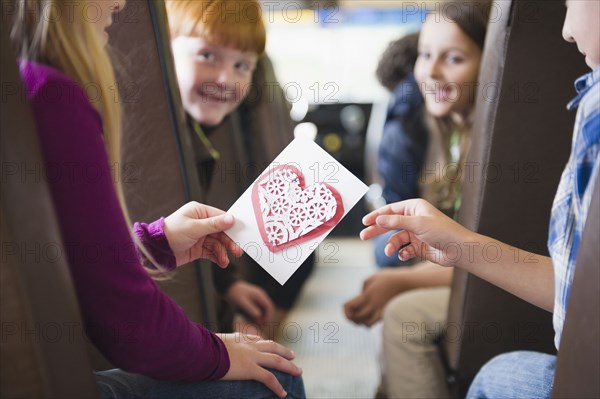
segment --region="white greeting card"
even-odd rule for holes
[[[235,226],[225,232],[250,256],[274,278],[283,285],[321,242],[367,191],[368,187],[319,146],[311,140],[296,137],[280,154],[232,206],[229,211],[236,219]]]

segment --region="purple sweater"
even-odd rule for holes
[[[20,68],[35,119],[45,162],[45,171],[60,225],[62,235],[87,334],[100,351],[116,366],[125,370],[164,380],[191,381],[213,380],[223,377],[229,368],[229,358],[223,342],[207,329],[190,321],[180,307],[161,291],[142,266],[118,201],[103,139],[101,118],[80,87],[68,76],[54,68],[29,62],[21,62]],[[137,223],[133,230],[148,247],[152,254],[168,268],[175,268],[175,260],[163,231],[163,220],[163,218],[149,225]]]

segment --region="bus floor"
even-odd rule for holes
[[[283,325],[280,341],[296,353],[296,362],[303,370],[303,376],[308,398],[373,398],[379,382],[379,364],[377,357],[379,340],[376,336],[381,329],[376,327],[371,329],[353,324],[346,319],[343,312],[343,303],[360,292],[364,279],[373,273],[375,269],[371,243],[362,241],[357,238],[346,238],[334,237],[324,241],[316,251],[317,263],[312,275],[307,281],[297,304],[289,314]]]

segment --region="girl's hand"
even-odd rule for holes
[[[255,285],[242,281],[236,281],[227,289],[226,298],[234,307],[241,310],[251,317],[253,322],[259,324],[264,324],[272,321],[274,314],[274,304],[263,289]]]
[[[246,335],[238,333],[232,334],[217,334],[223,341],[227,349],[230,360],[230,368],[222,380],[255,380],[262,383],[279,397],[284,398],[287,394],[273,373],[265,369],[271,368],[296,376],[302,375],[302,370],[291,361],[294,357],[294,353],[281,345],[271,341],[263,340],[259,337],[254,335]]]
[[[470,231],[445,215],[426,201],[421,199],[413,199],[390,204],[370,213],[363,218],[363,222],[367,227],[360,234],[361,239],[367,240],[390,230],[399,229],[399,232],[391,236],[385,248],[385,253],[389,256],[398,251],[398,255],[401,260],[408,260],[417,256],[443,266],[454,266],[461,263],[463,256],[468,255],[471,249],[469,242],[475,243],[476,234]]]
[[[237,257],[242,255],[242,249],[231,240],[223,231],[233,226],[234,222],[234,217],[216,208],[195,202],[189,202],[167,217],[164,222],[164,232],[176,259],[177,267],[199,258],[209,259],[224,269],[229,263],[227,249]]]
[[[394,270],[383,270],[371,276],[364,281],[363,286],[362,293],[345,303],[344,307],[344,311],[347,318],[357,324],[363,324],[369,327],[380,320],[386,304],[394,297],[409,288],[402,280],[406,271],[393,269]]]

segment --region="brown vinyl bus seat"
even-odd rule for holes
[[[121,90],[125,124],[123,135],[123,163],[121,167],[125,196],[132,220],[151,221],[169,214],[188,201],[193,200],[226,208],[199,184],[196,157],[193,146],[193,134],[188,129],[175,73],[164,1],[142,0],[129,0],[110,29],[110,44],[124,72],[118,78],[118,85]],[[191,319],[215,330],[228,324],[221,321],[228,316],[219,313],[221,300],[215,289],[214,276],[221,268],[198,261],[180,268],[171,279],[159,283],[162,289],[180,305]],[[247,106],[253,113],[243,121],[261,134],[262,142],[257,145],[267,149],[279,148],[292,139],[293,131],[287,105],[280,86],[274,87],[275,77],[269,58],[264,57],[259,61],[254,77],[254,86],[261,89],[266,95],[258,96],[248,95],[259,100]],[[240,129],[241,115],[237,112],[222,125],[222,129]],[[231,196],[237,198],[241,193]]]
[[[481,66],[472,143],[465,171],[472,174],[464,177],[460,223],[471,229],[522,249],[545,255],[550,210],[560,177],[569,155],[575,113],[566,111],[566,104],[574,96],[573,81],[587,70],[575,46],[564,41],[561,34],[565,11],[564,3],[526,0],[501,0],[494,3]],[[442,340],[442,352],[449,370],[449,382],[454,396],[463,397],[472,379],[484,363],[497,354],[522,349],[554,353],[551,314],[528,303],[466,272],[455,270],[448,314],[447,336]],[[475,248],[479,251],[486,250],[491,262],[497,255],[492,248]],[[522,262],[528,262],[523,252],[515,252]]]
[[[164,1],[152,0],[129,0],[116,17],[111,27],[109,44],[117,66],[117,86],[120,92],[124,124],[122,142],[122,163],[115,168],[117,177],[122,184],[131,221],[149,222],[168,215],[192,199],[198,200],[203,197],[196,184],[189,184],[196,179],[188,136],[185,132],[185,121],[174,70]],[[183,308],[190,319],[211,328],[216,327],[217,317],[211,269],[194,264],[181,266],[170,279],[158,282],[161,288]],[[103,370],[113,367],[91,346],[94,370]]]
[[[120,169],[127,204],[132,220],[149,222],[168,215],[190,200],[200,200],[203,194],[199,191],[189,137],[186,131],[184,113],[175,76],[164,1],[146,0],[129,0],[111,28],[110,44],[117,54],[117,64],[122,66],[118,80],[124,112],[123,159]],[[216,326],[216,317],[211,269],[194,265],[181,266],[171,280],[160,283],[161,287],[181,305],[191,319],[211,327]]]
[[[600,398],[600,248],[599,244],[600,230],[600,175],[596,180],[592,199],[579,249],[574,277],[570,295],[557,363],[557,367],[553,389],[553,398]]]
[[[0,228],[1,232],[0,305],[1,325],[0,348],[0,398],[95,398],[99,396],[86,346],[78,303],[72,283],[58,224],[54,211],[50,192],[45,180],[37,132],[15,61],[15,56],[9,43],[9,26],[4,14],[1,26],[0,63],[2,100],[0,104],[0,145],[2,170]]]

